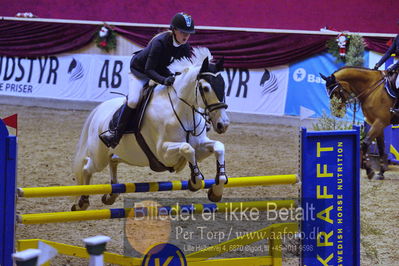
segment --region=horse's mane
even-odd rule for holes
[[[334,75],[337,71],[338,72],[342,70],[349,69],[354,69],[368,71],[380,71],[378,70],[370,69],[365,67],[357,66],[344,66],[340,68],[334,72],[333,73]]]
[[[183,72],[189,68],[195,66],[201,66],[203,62],[203,61],[207,56],[210,61],[212,58],[212,56],[208,48],[204,47],[195,47],[197,48],[193,48],[193,50],[191,58],[188,58],[184,57],[178,60],[176,60],[168,67],[169,69],[172,73],[179,72]]]

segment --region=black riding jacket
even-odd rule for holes
[[[377,62],[378,67],[382,65],[392,54],[396,54],[396,56],[399,56],[399,35],[397,35],[394,40],[392,45],[389,48],[384,55],[379,61],[378,64]]]
[[[132,58],[130,65],[131,71],[135,70],[139,72],[144,74],[151,79],[159,83],[164,84],[165,79],[172,74],[167,68],[173,61],[175,59],[180,59],[183,57],[191,57],[191,48],[188,43],[175,47],[173,44],[173,34],[170,32],[165,32],[156,37],[142,50],[135,54]]]

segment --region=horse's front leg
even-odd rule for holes
[[[165,142],[163,145],[164,157],[165,161],[177,161],[179,157],[183,156],[189,163],[190,168],[191,172],[191,176],[188,185],[190,191],[199,191],[202,187],[202,181],[204,178],[201,172],[198,167],[195,151],[193,147],[189,143],[183,142]]]
[[[370,129],[366,136],[361,143],[363,165],[366,170],[367,176],[371,180],[374,176],[374,172],[371,166],[370,160],[369,160],[367,152],[370,145],[373,139],[374,139],[382,134],[384,128],[384,124],[377,120],[372,124]]]
[[[197,150],[197,157],[200,161],[205,157],[209,156],[210,153],[214,153],[216,158],[216,164],[217,170],[215,178],[215,183],[208,191],[208,197],[210,201],[216,202],[220,201],[222,198],[224,186],[228,182],[228,178],[226,173],[225,164],[225,151],[224,144],[218,141],[210,140],[208,140],[202,143]]]
[[[380,161],[379,159],[380,167],[380,171],[376,177],[376,179],[381,180],[385,179],[384,178],[384,173],[388,168],[388,160],[386,152],[385,154],[385,149],[384,132],[382,132],[382,134],[376,138],[377,141],[377,145],[379,153]]]

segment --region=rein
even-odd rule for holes
[[[173,111],[181,127],[186,133],[186,142],[189,142],[189,137],[190,135],[194,137],[200,136],[206,128],[206,123],[210,123],[209,113],[222,108],[227,108],[227,104],[221,102],[213,104],[208,104],[208,103],[205,97],[204,92],[201,86],[200,86],[197,78],[195,87],[196,95],[196,102],[198,102],[197,97],[197,92],[200,91],[201,97],[205,105],[205,110],[202,112],[182,98],[178,95],[176,90],[174,86],[170,86],[174,91],[178,99],[189,107],[190,107],[192,111],[193,123],[193,130],[187,130],[182,121],[177,113],[175,108],[170,94],[170,90],[168,88],[168,97]],[[201,119],[197,124],[196,122],[195,113],[198,113],[205,121],[204,125],[200,132],[196,133],[197,129],[201,123]],[[212,75],[214,76],[218,74],[209,72],[203,72],[198,77],[202,75]]]
[[[201,112],[192,105],[190,105],[187,101],[182,98],[178,96],[177,97],[178,99],[191,108],[192,112],[193,120],[193,129],[191,130],[186,129],[182,121],[177,113],[172,101],[170,94],[170,92],[168,89],[168,94],[169,100],[171,104],[172,109],[181,127],[186,133],[186,142],[189,142],[189,137],[190,135],[195,137],[201,135],[205,129],[206,128],[206,124],[204,124],[204,126],[202,130],[198,133],[196,133],[196,129],[200,126],[201,120],[197,124],[195,120],[195,113],[199,113],[204,120],[207,122],[206,118],[205,117],[205,113]],[[172,86],[171,86],[175,92],[177,96],[177,93],[174,87]]]
[[[383,77],[367,89],[358,95],[357,98],[359,98],[363,96],[366,98],[374,91],[385,81],[386,81],[387,77],[387,76],[383,74]]]

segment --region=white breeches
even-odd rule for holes
[[[143,87],[147,81],[146,79],[139,79],[135,76],[133,74],[129,73],[128,78],[129,76],[128,100],[127,103],[130,108],[135,108],[137,105],[141,95]]]

